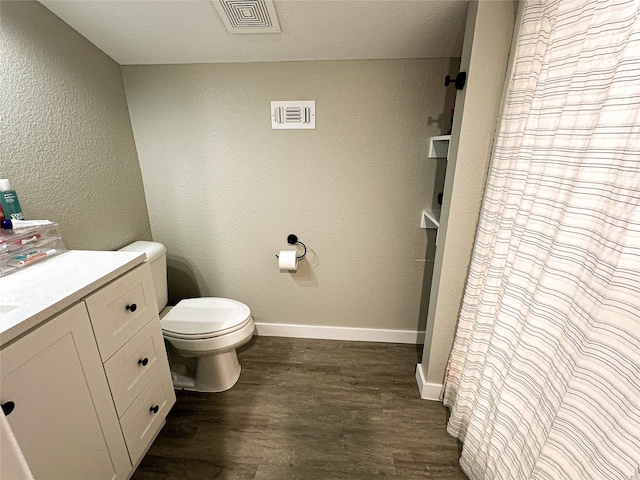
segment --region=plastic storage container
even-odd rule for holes
[[[65,251],[64,243],[59,233],[58,224],[53,223],[42,226],[17,230],[0,230],[0,277],[40,262],[47,258]]]

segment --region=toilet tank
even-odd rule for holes
[[[158,306],[158,312],[162,311],[168,302],[167,276],[166,261],[166,249],[164,245],[158,242],[142,241],[137,241],[118,250],[119,251],[138,252],[146,254],[146,261],[150,264],[153,280]]]

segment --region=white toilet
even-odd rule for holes
[[[240,375],[241,367],[238,361],[236,348],[250,341],[254,331],[254,323],[250,310],[246,305],[231,299],[212,297],[194,298],[181,300],[175,307],[167,307],[166,248],[158,242],[137,241],[119,250],[145,253],[151,268],[161,321],[163,336],[169,344],[168,353],[175,388],[203,392],[220,392],[231,388],[237,381]]]

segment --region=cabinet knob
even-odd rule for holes
[[[147,365],[148,363],[148,358],[144,357],[146,358],[140,359],[138,360],[138,364],[143,366],[143,367]]]
[[[1,407],[3,412],[5,416],[7,416],[12,413],[15,408],[15,402],[11,401],[2,404]]]
[[[134,303],[130,305],[126,305],[126,310],[130,311],[131,312],[135,312],[137,308],[137,305]]]
[[[159,405],[155,405],[155,406],[150,407],[150,412],[153,412],[154,414],[158,412],[159,410]]]
[[[455,78],[456,79],[452,79],[448,74],[445,78],[444,86],[448,86],[452,83],[454,83],[456,89],[459,90],[463,90],[464,87],[466,82],[466,72],[459,72]]]

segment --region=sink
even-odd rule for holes
[[[18,305],[4,305],[0,304],[0,315],[6,314],[15,309],[18,308]]]

